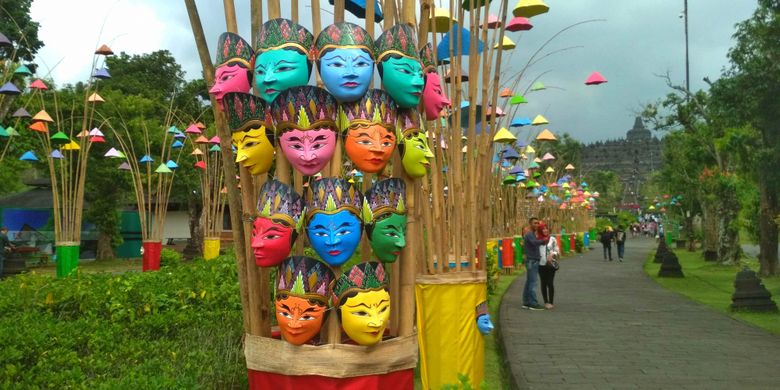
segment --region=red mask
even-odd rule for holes
[[[253,223],[253,227],[251,245],[255,255],[256,265],[263,267],[269,267],[279,265],[291,252],[293,228],[284,225],[263,217],[257,217]]]

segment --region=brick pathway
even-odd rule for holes
[[[603,262],[600,243],[589,253],[564,259],[555,280],[556,294],[556,309],[549,311],[531,311],[521,309],[521,294],[526,277],[520,276],[508,290],[501,304],[500,321],[505,349],[515,385],[524,389],[606,389],[617,388],[688,389],[780,388],[780,337],[742,323],[661,287],[644,274],[642,265],[655,242],[648,239],[636,239],[627,243],[625,263]]]

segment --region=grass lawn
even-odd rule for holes
[[[762,313],[732,312],[729,307],[734,289],[734,281],[737,273],[743,266],[724,266],[704,261],[700,251],[690,252],[683,250],[674,250],[675,254],[678,256],[685,278],[659,278],[657,274],[661,264],[654,264],[652,254],[644,266],[644,271],[658,283],[669,289],[739,320],[761,328],[775,334],[780,334],[780,313]],[[763,278],[764,285],[770,292],[776,302],[780,294],[780,277]],[[754,259],[743,259],[743,264],[754,270],[758,271],[758,262]]]
[[[498,339],[496,333],[499,330],[495,328],[494,333],[485,337],[485,376],[484,381],[486,389],[496,389],[509,388],[508,384],[505,380],[507,373],[504,372],[507,367],[502,356]],[[504,294],[510,285],[522,272],[515,271],[512,275],[502,274],[497,285],[496,294],[490,298],[488,305],[491,316],[494,325],[498,326],[499,320],[499,308]]]
[[[78,267],[81,272],[88,273],[98,273],[102,272],[113,273],[123,273],[129,271],[136,271],[141,272],[142,268],[142,259],[112,259],[110,260],[102,260],[98,261],[92,260],[81,260]],[[28,267],[28,271],[43,275],[56,275],[56,264],[52,263],[44,266]]]

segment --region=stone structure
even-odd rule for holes
[[[734,283],[735,291],[732,297],[731,310],[742,310],[758,312],[777,312],[778,308],[776,304],[771,298],[771,294],[765,287],[755,272],[746,267],[742,271],[738,272]]]
[[[640,186],[648,177],[651,172],[661,167],[663,143],[656,137],[652,135],[650,130],[645,127],[640,117],[636,117],[633,128],[628,131],[625,139],[600,141],[587,145],[583,148],[581,166],[584,173],[602,170],[609,170],[615,172],[621,179],[624,188],[623,205],[642,203],[639,193]]]
[[[684,277],[678,258],[675,253],[667,248],[664,240],[661,238],[656,255],[656,259],[659,254],[662,256],[660,268],[658,274],[659,277],[673,277],[680,278]]]

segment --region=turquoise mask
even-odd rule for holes
[[[405,108],[415,107],[419,104],[422,94],[424,86],[424,80],[421,63],[418,60],[406,57],[398,58],[391,57],[383,61],[381,77],[384,88],[393,99],[398,106]]]
[[[310,73],[310,64],[306,55],[295,49],[280,49],[265,52],[256,57],[255,64],[255,87],[261,98],[270,104],[281,91],[297,86],[302,86],[308,84]]]

